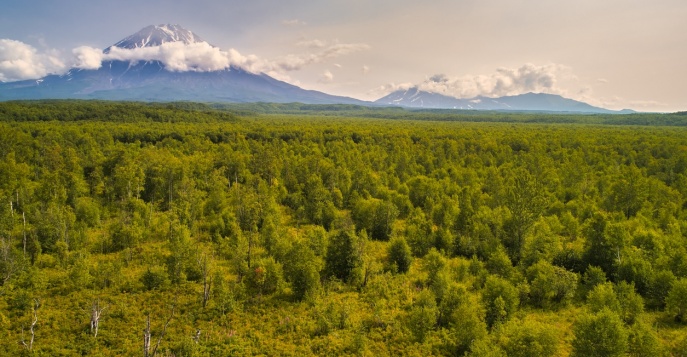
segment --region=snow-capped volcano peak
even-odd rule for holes
[[[200,43],[205,42],[202,38],[190,31],[178,25],[173,25],[168,24],[164,25],[152,25],[146,27],[134,34],[114,44],[113,47],[132,49],[144,47],[150,47],[159,46],[164,43],[177,42],[181,42],[185,44]]]

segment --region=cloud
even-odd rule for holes
[[[296,45],[300,47],[315,48],[323,48],[327,46],[327,42],[321,40],[316,39],[312,40],[303,40],[296,43]]]
[[[104,54],[102,50],[95,48],[87,46],[80,46],[72,50],[72,54],[74,55],[74,67],[80,69],[95,70],[100,68],[102,64]]]
[[[371,48],[365,44],[335,44],[326,47],[316,53],[296,54],[291,54],[272,61],[260,61],[251,67],[254,71],[265,72],[269,72],[273,71],[282,72],[294,71],[299,70],[306,66],[314,64],[322,63],[328,60],[341,56]]]
[[[189,71],[200,72],[215,71],[227,68],[231,65],[230,54],[205,42],[186,44],[182,42],[168,42],[159,46],[149,47],[143,47],[132,49],[126,49],[115,47],[111,47],[108,53],[103,54],[103,60],[115,60],[135,62],[146,61],[161,61],[167,70],[177,72],[185,72]]]
[[[417,85],[419,89],[432,92],[463,98],[472,98],[477,96],[496,97],[520,94],[528,92],[558,93],[562,92],[556,85],[559,78],[568,77],[569,68],[561,65],[553,64],[539,66],[532,64],[526,64],[518,68],[513,69],[505,68],[498,68],[494,73],[487,75],[468,75],[460,77],[450,77],[444,74],[436,74]]]
[[[47,53],[40,53],[33,47],[22,42],[8,39],[0,39],[0,81],[5,82],[39,78],[51,74],[62,72],[66,67],[63,61],[52,50]]]
[[[334,75],[328,70],[326,70],[320,77],[318,81],[321,83],[329,83],[333,82],[334,78]]]
[[[368,96],[376,98],[380,98],[390,93],[400,90],[407,90],[416,86],[415,84],[408,82],[404,83],[398,83],[400,84],[392,83],[383,85],[373,89],[367,92]]]
[[[284,20],[282,21],[282,25],[287,26],[303,26],[307,25],[307,23],[301,20],[297,19],[292,19],[288,20]]]
[[[299,70],[307,66],[325,62],[341,56],[370,48],[365,44],[336,44],[328,45],[324,42],[311,43],[310,46],[317,49],[313,52],[298,54],[292,54],[272,60],[263,59],[254,55],[243,55],[235,49],[224,51],[205,42],[187,44],[180,42],[169,42],[158,46],[129,49],[116,47],[111,47],[107,51],[87,46],[80,46],[71,51],[71,58],[62,59],[55,53],[40,53],[33,47],[18,41],[5,39],[0,41],[0,81],[11,81],[40,78],[48,74],[60,74],[71,68],[95,70],[101,67],[103,62],[116,60],[134,63],[152,61],[160,61],[167,70],[177,72],[204,72],[222,70],[235,66],[253,73],[265,73],[278,78],[289,78],[284,73]],[[328,76],[323,77],[326,81]]]
[[[234,65],[254,73],[282,74],[286,72],[299,70],[306,66],[321,63],[338,57],[369,48],[367,44],[336,44],[327,46],[314,53],[292,54],[273,60],[266,60],[253,55],[244,56],[235,49],[224,51],[205,42],[188,44],[177,42],[172,42],[153,47],[145,47],[133,49],[125,49],[114,47],[110,48],[109,52],[102,54],[101,61],[116,60],[133,62],[148,61],[161,61],[167,70],[181,72],[191,71],[202,72],[221,70]],[[80,47],[73,52],[77,58],[76,62],[82,68],[96,69],[98,55],[94,49],[86,47]]]

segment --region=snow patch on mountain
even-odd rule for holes
[[[177,42],[188,45],[198,43],[205,43],[207,42],[191,31],[184,28],[178,25],[168,25],[153,25],[145,27],[136,33],[116,43],[112,46],[103,52],[108,53],[114,47],[130,49],[160,46],[166,43]]]

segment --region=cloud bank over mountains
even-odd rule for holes
[[[64,74],[70,69],[96,70],[109,61],[122,61],[132,63],[158,61],[168,70],[174,72],[206,72],[224,70],[234,66],[255,74],[264,73],[274,78],[295,84],[289,73],[324,63],[330,68],[321,68],[316,80],[317,84],[332,85],[343,67],[335,59],[369,50],[370,46],[363,43],[343,43],[313,39],[300,39],[294,44],[303,52],[270,59],[261,58],[255,55],[245,55],[232,48],[226,51],[201,40],[197,42],[165,42],[158,45],[130,48],[112,46],[104,50],[88,46],[77,47],[67,54],[45,47],[41,50],[22,42],[9,39],[0,39],[0,83],[41,78],[51,74]],[[493,97],[511,96],[530,92],[562,95],[603,107],[618,106],[627,100],[618,97],[611,100],[598,100],[593,94],[592,86],[587,86],[578,91],[568,92],[565,88],[569,89],[579,83],[578,78],[572,74],[572,69],[564,65],[552,63],[543,65],[528,63],[515,68],[498,68],[491,74],[452,76],[444,74],[435,74],[415,83],[389,84],[378,87],[366,94],[379,98],[400,89],[417,88],[422,91],[437,93],[458,98]],[[632,103],[639,108],[662,105],[660,103]],[[362,65],[362,74],[367,76],[370,66]],[[597,79],[600,86],[609,82],[605,79]]]
[[[314,51],[298,54],[292,54],[271,60],[264,59],[254,55],[244,55],[233,48],[225,51],[206,42],[185,43],[181,42],[169,42],[156,46],[130,48],[110,47],[104,50],[88,46],[81,46],[73,49],[70,56],[63,56],[58,52],[53,50],[42,53],[32,46],[19,41],[7,39],[0,39],[0,81],[6,82],[40,78],[50,74],[61,74],[72,68],[95,70],[101,67],[105,61],[126,61],[132,63],[154,61],[160,61],[167,70],[174,72],[206,72],[222,70],[235,66],[253,73],[265,73],[285,79],[285,72],[297,71],[307,66],[322,63],[338,57],[369,49],[369,45],[340,43],[328,44],[318,40],[318,46],[310,46]]]
[[[422,91],[437,93],[462,99],[473,98],[480,96],[491,97],[511,96],[530,92],[556,94],[563,95],[568,93],[557,85],[563,79],[576,79],[570,67],[558,64],[537,65],[528,63],[516,68],[497,68],[494,73],[485,75],[449,76],[445,74],[436,74],[419,83],[392,83],[384,85],[370,92],[378,95],[382,95],[399,90],[406,90],[412,88],[416,88]]]

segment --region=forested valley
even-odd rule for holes
[[[461,113],[344,106],[158,104],[66,101],[0,103],[0,356],[224,356],[228,355],[499,356],[687,356],[687,115],[588,116],[538,113]]]

